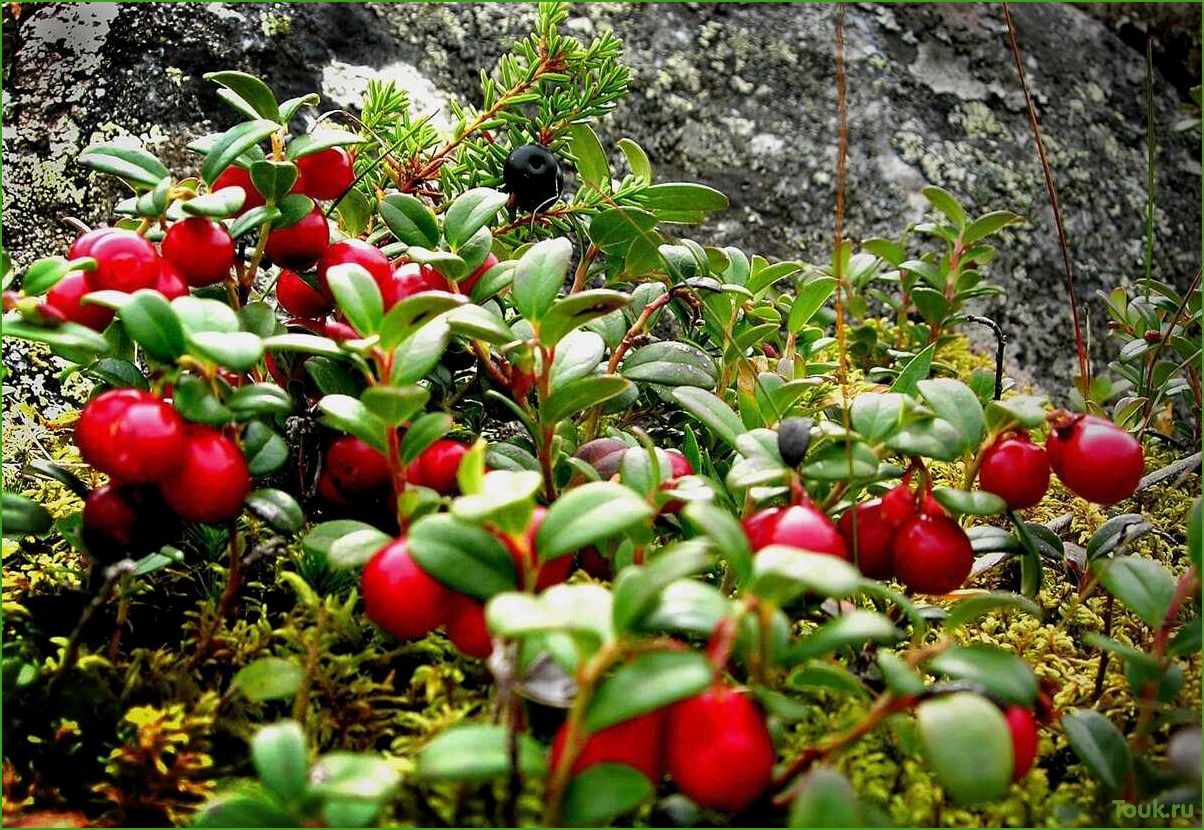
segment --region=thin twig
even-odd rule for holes
[[[1181,319],[1193,294],[1199,289],[1201,282],[1201,270],[1198,269],[1192,282],[1182,299],[1166,330],[1164,331],[1150,363],[1151,375],[1155,366],[1174,331]],[[1141,427],[1138,433],[1138,439],[1142,436],[1148,427],[1154,411],[1153,402],[1153,395],[1147,390],[1145,409],[1146,410]]]
[[[966,320],[990,327],[996,339],[996,353],[995,360],[996,366],[994,391],[993,400],[998,400],[1002,397],[1004,373],[1004,361],[1007,338],[1006,334],[994,320],[985,316],[967,315]]]

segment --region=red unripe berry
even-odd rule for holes
[[[577,559],[578,566],[594,579],[605,581],[611,579],[614,574],[612,563],[595,548],[589,547],[578,552]]]
[[[969,539],[963,529],[953,520],[944,516],[921,515],[912,519],[898,530],[892,548],[892,562],[895,576],[913,591],[926,594],[946,594],[961,587],[969,575],[973,564],[973,553]]]
[[[666,717],[665,710],[656,710],[589,734],[570,769],[570,775],[575,776],[598,764],[623,764],[638,770],[655,785],[664,777],[664,737]],[[549,769],[553,771],[558,767],[567,737],[567,723],[559,729],[552,743]]]
[[[328,469],[322,471],[318,477],[317,486],[317,492],[320,497],[328,503],[337,506],[345,506],[351,503],[349,500],[339,489]]]
[[[150,393],[132,389],[120,389],[102,393],[85,406],[76,425],[76,443],[85,461],[97,469],[126,484],[160,482],[174,474],[186,455],[186,424],[174,409]]]
[[[163,255],[176,267],[190,285],[198,287],[214,284],[227,278],[234,263],[235,252],[234,241],[224,226],[214,221],[201,217],[191,217],[174,223],[168,230],[162,242]]]
[[[683,476],[693,475],[695,472],[692,466],[684,454],[674,448],[666,451],[670,464],[670,480],[675,480]]]
[[[527,575],[539,570],[534,586],[535,592],[540,592],[554,585],[562,583],[567,579],[572,569],[573,559],[572,555],[564,555],[540,564],[535,544],[538,529],[548,511],[541,506],[535,506],[532,518],[525,532],[526,555],[508,538],[503,535],[502,539],[520,576],[520,584],[525,586],[528,582]]]
[[[315,199],[324,200],[338,199],[350,188],[354,180],[353,163],[347,151],[339,147],[332,147],[301,158],[295,161],[301,177],[294,189]]]
[[[94,291],[84,271],[74,271],[67,274],[47,292],[45,303],[60,314],[64,320],[79,324],[97,331],[103,331],[113,319],[114,314],[113,310],[97,304],[81,302],[83,296]]]
[[[315,318],[324,316],[334,309],[334,304],[332,300],[307,282],[292,270],[284,269],[280,273],[276,286],[276,295],[279,306],[289,314],[298,317]]]
[[[470,449],[467,445],[451,439],[438,439],[412,462],[407,469],[407,479],[411,484],[430,488],[445,496],[456,495],[459,491],[457,476],[459,465]]]
[[[342,436],[331,443],[325,458],[325,469],[340,492],[347,494],[361,494],[386,487],[392,478],[388,462],[383,454],[362,440],[353,436]]]
[[[891,550],[896,528],[888,523],[883,515],[881,500],[875,500],[855,505],[843,514],[838,523],[838,529],[854,556],[854,561],[865,576],[875,579],[885,579],[892,575]]]
[[[404,539],[395,539],[375,554],[365,567],[362,576],[362,590],[366,617],[383,630],[400,640],[416,639],[427,634],[446,622],[452,592],[422,570],[409,554]]]
[[[188,430],[186,454],[175,475],[161,484],[162,493],[169,506],[183,519],[214,524],[231,521],[239,515],[251,486],[250,474],[243,453],[235,443],[213,428],[192,424]]]
[[[1038,746],[1038,734],[1036,721],[1031,709],[1013,704],[1005,709],[1004,716],[1011,733],[1014,763],[1013,772],[1013,781],[1019,781],[1030,769],[1035,759]]]
[[[116,229],[109,227],[100,227],[86,232],[74,240],[69,247],[67,259],[72,260],[92,256],[91,252],[96,242]]]
[[[1012,510],[1036,506],[1041,501],[1047,491],[1050,479],[1050,465],[1046,451],[1043,447],[1033,444],[1025,432],[1003,435],[984,451],[979,473],[979,484],[982,490],[1000,496]]]
[[[762,712],[748,696],[723,686],[717,686],[697,696],[681,701],[670,708],[667,721],[666,750],[668,773],[681,792],[701,806],[727,812],[738,812],[756,800],[770,784],[776,753]]]
[[[337,342],[346,340],[359,338],[359,334],[349,325],[343,322],[335,320],[325,322],[323,328],[325,336]]]
[[[896,486],[883,495],[881,499],[882,518],[891,526],[897,528],[901,526],[916,514],[916,499],[909,486],[907,480]]]
[[[833,555],[848,559],[848,553],[843,539],[830,519],[816,507],[808,503],[780,507],[768,508],[747,517],[743,522],[746,535],[754,552],[770,545],[785,545],[800,548],[808,551]]]
[[[218,176],[210,189],[215,192],[226,187],[241,187],[245,193],[245,199],[237,215],[241,215],[254,208],[266,205],[266,199],[253,184],[249,171],[236,165],[231,165]]]
[[[327,280],[327,270],[333,266],[345,264],[358,264],[366,270],[376,283],[382,294],[382,299],[386,299],[391,295],[393,278],[389,261],[380,249],[359,239],[347,239],[329,246],[322,255],[317,268],[317,274],[320,291],[332,297]]]
[[[317,208],[289,227],[270,230],[266,244],[265,251],[272,261],[282,266],[299,270],[304,270],[316,263],[326,250],[329,242],[329,229],[327,221],[321,210]]]
[[[473,288],[482,276],[486,273],[493,267],[498,264],[499,260],[493,253],[489,253],[480,266],[476,269],[467,277],[457,283],[458,290],[464,294],[470,294]]]
[[[1070,417],[1067,422],[1054,425],[1046,444],[1051,467],[1068,489],[1085,500],[1106,506],[1126,499],[1136,491],[1144,471],[1144,456],[1140,443],[1129,433],[1109,420],[1089,415]]]
[[[387,308],[413,295],[432,290],[447,291],[449,287],[447,280],[431,266],[414,263],[405,263],[393,271],[390,290],[385,295],[385,304]]]
[[[131,231],[110,228],[108,233],[101,235],[91,244],[88,255],[96,259],[98,264],[88,280],[98,290],[112,290],[131,293],[141,289],[154,287],[159,275],[159,257],[152,245],[146,239]]]
[[[188,283],[168,259],[160,257],[160,273],[154,288],[168,300],[190,295]]]
[[[480,659],[487,659],[493,650],[492,638],[486,624],[484,606],[474,599],[463,594],[452,593],[448,606],[448,615],[445,627],[448,637],[460,652],[466,655]]]

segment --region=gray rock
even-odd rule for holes
[[[5,6],[5,242],[19,264],[60,249],[70,234],[55,218],[65,212],[97,224],[119,195],[111,184],[76,167],[74,156],[91,142],[126,135],[144,142],[181,171],[196,165],[182,147],[191,137],[231,123],[230,114],[201,76],[214,68],[236,68],[262,75],[284,98],[318,88],[337,106],[349,106],[373,70],[404,78],[424,107],[437,110],[448,97],[476,101],[478,72],[490,68],[509,43],[529,30],[534,7],[505,4],[51,4],[23,5],[19,20]],[[948,188],[974,211],[1008,208],[1027,216],[1029,225],[1004,235],[989,277],[1008,288],[1008,301],[978,309],[999,319],[1013,336],[1012,361],[1052,391],[1065,389],[1072,372],[1073,348],[1051,215],[998,5],[858,5],[847,9],[849,136],[847,232],[854,239],[897,233],[926,209],[917,191],[928,182]],[[778,257],[826,260],[831,246],[836,137],[832,8],[825,5],[577,4],[568,27],[585,36],[610,27],[625,39],[633,93],[600,128],[606,141],[629,135],[646,146],[661,176],[700,179],[729,193],[733,208],[693,236]],[[1099,292],[1141,276],[1145,189],[1144,51],[1132,45],[1131,21],[1087,5],[1023,4],[1014,8],[1027,73],[1036,99],[1064,209],[1080,298],[1089,307],[1095,358],[1106,357]],[[1155,275],[1185,287],[1200,264],[1199,134],[1170,136],[1188,71],[1198,71],[1198,39],[1194,59],[1158,46],[1159,69],[1154,100],[1159,130]],[[1192,10],[1182,5],[1184,24],[1166,7],[1150,31],[1191,31]]]

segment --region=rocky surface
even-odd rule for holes
[[[337,106],[354,106],[359,91],[375,71],[402,77],[422,106],[437,108],[451,96],[474,102],[477,74],[529,28],[534,6],[511,4],[48,4],[4,10],[4,242],[20,264],[57,249],[70,234],[56,219],[64,213],[99,223],[117,196],[109,184],[74,165],[76,153],[91,142],[123,135],[144,143],[180,169],[196,163],[182,148],[190,137],[230,124],[230,114],[201,76],[214,68],[237,68],[262,75],[283,97],[318,89]],[[1000,319],[1013,336],[1012,360],[1051,391],[1065,388],[1073,353],[1052,221],[998,5],[861,5],[849,6],[847,17],[849,116],[848,232],[855,238],[895,233],[925,211],[918,190],[928,182],[948,188],[975,211],[1008,208],[1027,216],[1029,225],[1005,237],[990,276],[1008,289],[1008,301],[982,309]],[[626,41],[633,94],[601,128],[605,140],[631,135],[646,147],[662,176],[701,179],[730,193],[733,208],[695,237],[774,256],[826,260],[830,246],[836,144],[832,8],[818,5],[577,4],[569,26],[584,36],[610,26]],[[1061,194],[1081,298],[1090,306],[1097,358],[1103,358],[1099,291],[1141,275],[1146,166],[1143,38],[1132,32],[1170,33],[1158,42],[1154,99],[1159,135],[1155,274],[1183,286],[1200,263],[1200,133],[1168,134],[1198,65],[1198,7],[1162,7],[1148,24],[1088,5],[1022,4],[1014,8],[1022,49]]]

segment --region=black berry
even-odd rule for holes
[[[780,455],[787,466],[793,468],[798,466],[803,460],[809,445],[812,419],[804,417],[791,417],[783,420],[778,426],[778,446]]]
[[[532,211],[548,206],[558,198],[563,188],[563,175],[557,158],[546,148],[537,144],[527,144],[514,149],[507,158],[503,172],[505,188],[513,197],[514,206],[519,210]]]

